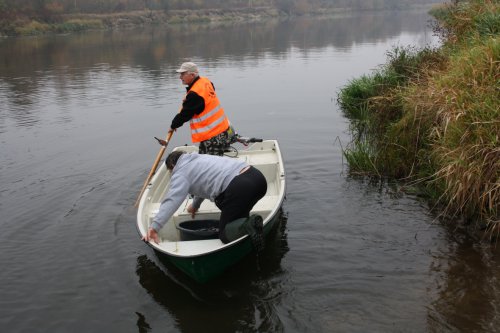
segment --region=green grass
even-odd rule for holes
[[[74,32],[82,31],[92,29],[100,29],[104,27],[102,21],[98,19],[71,19],[62,23],[54,23],[52,24],[40,22],[34,20],[26,23],[19,24],[14,30],[15,35],[21,35],[25,36],[30,35],[40,35],[45,34],[51,32],[61,33]]]
[[[366,139],[357,141],[350,147],[346,148],[343,152],[349,166],[349,172],[352,174],[371,175],[375,175],[380,176],[378,171],[374,160],[377,155],[372,144],[370,144]]]
[[[104,26],[102,21],[98,19],[71,19],[66,22],[54,25],[53,29],[58,32],[74,32],[83,31],[91,29],[102,29]]]

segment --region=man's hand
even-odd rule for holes
[[[167,147],[168,142],[162,139],[160,139],[156,137],[154,137],[158,142],[161,145],[165,147],[166,145]],[[175,131],[175,129],[170,128],[168,132],[169,135]]]
[[[158,142],[160,145],[165,146],[167,145],[167,142],[165,140],[157,138],[158,137],[154,137]]]
[[[191,213],[191,216],[194,220],[195,216],[195,215],[198,209],[193,208],[192,204],[189,204],[188,208],[187,209],[188,212]]]
[[[151,228],[149,228],[147,233],[143,238],[142,236],[142,240],[146,242],[150,242],[152,240],[157,244],[159,244],[159,237],[157,231]]]

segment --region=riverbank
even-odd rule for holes
[[[255,8],[223,9],[189,10],[171,10],[167,11],[157,10],[145,10],[107,14],[69,14],[61,15],[56,23],[48,23],[37,20],[19,19],[8,22],[4,21],[0,26],[0,36],[6,37],[11,36],[41,35],[51,33],[68,33],[88,30],[103,29],[119,29],[143,26],[147,26],[189,23],[251,21],[273,18],[287,15],[273,7],[257,7]],[[340,10],[331,10],[324,13],[337,12]]]
[[[66,15],[64,20],[93,20],[100,21],[102,27],[109,28],[123,28],[150,25],[161,25],[185,23],[211,22],[228,21],[249,21],[272,17],[276,17],[280,15],[278,11],[274,8],[268,7],[261,7],[257,8],[226,9],[222,10],[217,9],[195,10],[171,10],[167,12],[159,10],[149,10],[111,14],[82,14]]]
[[[467,227],[473,234],[496,238],[500,230],[500,94],[498,89],[500,81],[500,6],[496,1],[474,1],[433,8],[432,13],[440,23],[433,28],[442,37],[443,45],[437,49],[396,48],[388,53],[388,63],[371,75],[366,75],[352,81],[340,91],[338,100],[346,116],[351,120],[353,140],[344,151],[351,173],[400,180],[407,191],[414,191],[427,198],[433,210],[444,219]]]
[[[108,29],[123,29],[144,26],[158,26],[175,24],[194,23],[248,22],[276,18],[280,17],[285,18],[292,17],[299,14],[284,11],[272,6],[263,6],[246,8],[224,9],[170,10],[143,10],[103,14],[60,14],[50,23],[38,19],[18,18],[11,20],[0,20],[0,37],[23,36],[33,36],[54,33],[69,33],[89,30]],[[354,10],[349,8],[317,8],[299,15],[324,16],[329,16]],[[412,5],[411,9],[428,8],[430,5]]]

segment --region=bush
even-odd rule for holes
[[[103,28],[103,24],[101,20],[95,19],[86,20],[84,19],[72,19],[60,24],[54,25],[54,30],[61,33],[68,32],[75,32],[87,30],[92,29],[98,29]]]
[[[37,35],[45,33],[51,30],[50,24],[42,23],[34,20],[29,22],[29,23],[22,26],[18,27],[15,28],[15,33],[18,35]]]

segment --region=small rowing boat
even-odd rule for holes
[[[152,242],[147,243],[160,255],[164,256],[178,268],[196,281],[202,283],[206,282],[220,275],[229,267],[235,264],[253,250],[250,238],[246,235],[227,244],[222,243],[217,237],[217,222],[221,212],[212,201],[207,200],[203,202],[194,219],[187,210],[188,205],[192,202],[192,198],[187,197],[184,202],[159,232],[160,240],[159,244]],[[285,172],[280,149],[276,140],[265,140],[261,142],[254,142],[244,149],[233,151],[235,158],[242,159],[262,172],[266,179],[268,186],[267,193],[252,209],[251,214],[258,214],[263,218],[264,230],[264,235],[268,234],[278,218],[279,212],[285,196]],[[162,200],[167,191],[170,179],[170,175],[163,162],[161,167],[157,170],[140,199],[137,216],[137,228],[141,237],[145,235],[154,217],[158,211]],[[189,152],[197,152],[198,148],[194,146],[181,146],[174,149]]]

